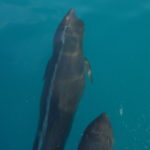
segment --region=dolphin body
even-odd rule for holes
[[[53,51],[52,58],[48,61],[47,67],[44,78],[44,85],[42,95],[41,97],[40,112],[39,127],[38,125],[37,134],[33,146],[33,150],[63,150],[68,136],[71,129],[72,124],[75,113],[83,92],[85,85],[85,72],[87,71],[91,78],[91,73],[90,66],[88,62],[85,58],[83,54],[82,42],[83,36],[84,26],[83,22],[79,19],[77,17],[74,9],[71,9],[66,15],[63,19],[58,27],[54,37],[53,46]]]
[[[112,128],[107,114],[105,113],[103,113],[91,123],[88,126],[85,130],[81,139],[80,143],[78,147],[78,150],[112,150],[113,142],[113,137]]]

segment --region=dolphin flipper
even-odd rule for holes
[[[91,66],[87,58],[86,57],[84,61],[85,67],[85,71],[87,74],[92,84],[93,82],[92,71]]]

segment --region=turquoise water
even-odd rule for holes
[[[32,146],[35,135],[37,125],[39,109],[39,103],[43,81],[43,76],[46,64],[52,53],[52,39],[58,24],[69,8],[75,8],[79,17],[83,19],[85,24],[84,49],[85,55],[90,61],[92,68],[94,82],[92,85],[87,78],[87,85],[83,97],[76,115],[72,130],[66,146],[66,150],[76,150],[83,131],[89,122],[90,122],[102,112],[108,112],[112,124],[115,138],[114,150],[150,150],[150,1],[128,0],[121,1],[119,0],[87,0],[83,1],[79,0],[73,1],[66,0],[62,1],[55,0],[23,0],[19,1],[15,0],[0,0],[0,68],[1,66],[0,78],[0,150],[32,150]]]

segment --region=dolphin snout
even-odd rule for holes
[[[69,21],[72,19],[75,19],[76,14],[75,13],[75,9],[73,8],[71,9],[70,9],[66,17],[66,20]]]

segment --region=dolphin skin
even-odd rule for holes
[[[78,150],[111,150],[113,145],[113,137],[112,128],[108,117],[106,113],[103,113],[91,123],[88,126],[84,132],[83,137],[82,136],[81,141],[78,147]]]
[[[83,37],[84,27],[82,20],[78,19],[74,9],[70,9],[66,15],[61,22],[56,31],[53,42],[53,50],[52,57],[49,61],[45,72],[44,81],[45,81],[41,98],[40,110],[39,125],[37,130],[37,134],[33,146],[33,150],[63,150],[68,136],[71,129],[72,124],[75,113],[83,92],[85,85],[85,71],[88,71],[88,74],[91,75],[90,65],[83,55],[82,41]]]

